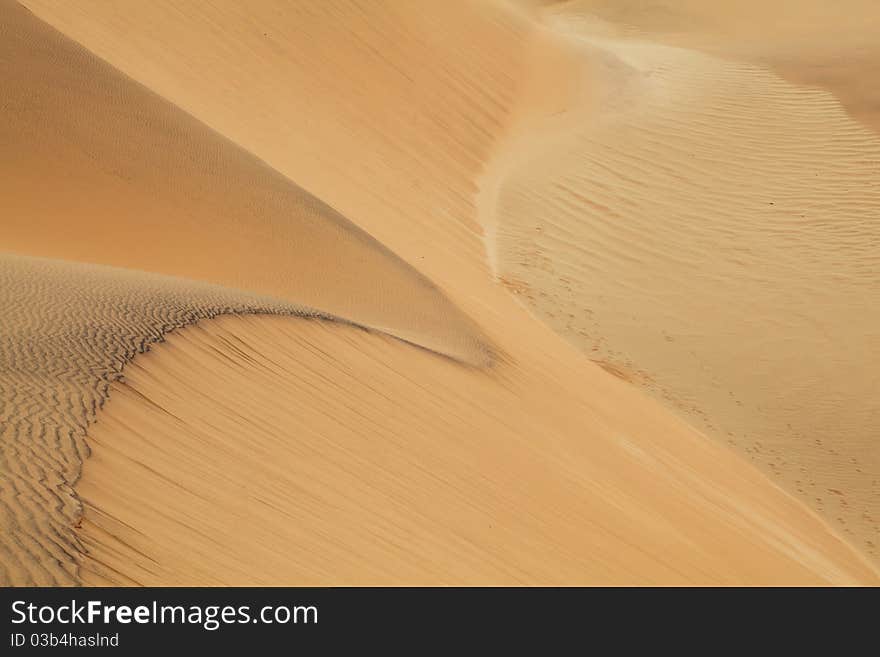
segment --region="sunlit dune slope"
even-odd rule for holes
[[[731,60],[745,61],[766,66],[790,82],[817,87],[831,92],[851,116],[880,133],[880,69],[880,13],[874,0],[769,0],[659,0],[649,3],[638,0],[574,0],[542,3],[529,0],[512,0],[516,5],[529,8],[543,7],[568,16],[575,16],[606,36],[638,38],[699,50]]]
[[[499,276],[546,321],[609,370],[648,389],[760,465],[772,477],[811,504],[867,554],[880,557],[880,396],[880,222],[880,136],[849,117],[837,98],[825,90],[792,86],[768,69],[645,40],[613,36],[589,11],[590,3],[576,3],[545,14],[544,24],[583,56],[584,76],[592,82],[590,97],[543,122],[524,120],[502,149],[503,174],[483,191],[496,225]],[[620,9],[619,20],[648,20],[643,11]],[[851,61],[850,73],[871,79]]]
[[[754,469],[604,372],[559,365],[550,372],[527,362],[482,373],[390,339],[318,321],[241,317],[211,320],[173,334],[165,344],[132,362],[88,438],[94,449],[77,489],[86,508],[80,537],[87,552],[81,571],[85,583],[198,584],[555,583],[785,583],[878,581],[869,566],[819,520]]]
[[[89,450],[84,434],[107,399],[109,385],[120,376],[125,363],[175,328],[222,313],[269,312],[314,317],[314,311],[261,296],[197,282],[113,268],[4,254],[0,256],[0,485],[0,584],[54,585],[77,583],[77,557],[82,547],[74,532],[82,510],[73,489]]]
[[[256,291],[316,307],[474,363],[487,358],[475,327],[430,282],[339,213],[221,135],[111,67],[38,20],[18,4],[0,2],[0,80],[3,86],[3,120],[0,124],[0,205],[3,215],[0,250],[104,264],[182,276]]]
[[[490,367],[476,368],[373,334],[296,320],[214,320],[184,331],[131,365],[88,434],[94,450],[76,490],[84,500],[82,578],[89,583],[592,582],[874,582],[877,574],[829,525],[724,445],[713,442],[627,383],[608,374],[536,317],[490,275],[507,261],[501,240],[517,225],[503,213],[502,187],[554,141],[520,150],[519,130],[571,129],[570,119],[594,120],[608,92],[625,101],[632,67],[604,51],[573,48],[570,39],[504,2],[318,2],[116,3],[27,1],[37,15],[199,121],[185,131],[198,135],[207,125],[331,206],[411,264],[437,287],[420,296],[423,279],[397,280],[379,259],[377,271],[345,266],[345,280],[329,286],[322,265],[359,262],[356,250],[335,249],[339,233],[309,242],[303,268],[249,279],[252,289],[271,293],[280,282],[296,287],[296,299],[327,310],[326,299],[407,327],[442,327],[443,335],[415,332],[439,345],[475,345],[471,317],[498,355]],[[233,175],[205,175],[213,194],[248,196],[235,183],[255,180],[236,168]],[[235,261],[264,268],[291,267],[288,246]],[[532,270],[534,295],[557,296],[557,281],[542,278]],[[137,246],[168,249],[169,231],[154,231]],[[221,277],[227,266],[208,258],[186,274],[200,278],[213,266]],[[225,235],[201,235],[216,256],[229,246]],[[328,230],[317,220],[290,233]],[[629,238],[609,246],[612,255],[633,246]],[[199,214],[193,227],[226,220]],[[562,137],[581,145],[580,131]],[[120,264],[135,263],[119,249]]]

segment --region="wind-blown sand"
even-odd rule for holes
[[[550,13],[546,25],[566,34],[571,47],[583,52],[591,94],[580,106],[539,126],[524,122],[522,139],[513,138],[504,157],[511,162],[484,192],[496,223],[499,275],[546,321],[609,370],[648,389],[716,436],[745,453],[771,476],[819,510],[868,554],[876,557],[880,528],[880,397],[880,311],[874,301],[880,288],[880,223],[880,136],[849,117],[838,101],[824,90],[795,87],[763,68],[647,41],[613,38],[595,30],[587,14]]]
[[[824,89],[797,87],[760,66],[648,41],[644,25],[655,25],[639,11],[622,12],[644,28],[615,31],[594,16],[592,3],[582,2],[544,13],[544,23],[583,55],[592,97],[541,125],[524,122],[522,139],[511,138],[505,157],[513,163],[484,192],[497,226],[498,272],[542,318],[612,372],[655,393],[713,435],[740,450],[776,480],[816,508],[867,553],[877,558],[880,538],[880,329],[880,223],[880,135],[850,117],[839,100]],[[661,21],[664,34],[675,25],[692,26],[683,13]],[[830,7],[811,19],[834,21],[840,9]],[[802,26],[798,43],[818,34]],[[796,30],[785,21],[787,37],[794,41]],[[873,119],[863,105],[853,113]],[[795,49],[784,70],[795,68]]]
[[[82,545],[73,528],[80,523],[82,507],[72,488],[80,477],[82,462],[90,452],[84,434],[106,401],[110,384],[119,378],[126,363],[175,328],[222,313],[267,312],[314,316],[314,311],[222,287],[119,269],[4,254],[0,254],[0,303],[3,309],[3,331],[0,343],[0,464],[0,527],[0,582],[44,585],[77,583],[77,561]]]
[[[23,397],[57,397],[58,382],[37,350],[50,327],[105,366],[75,360],[62,367],[84,383],[61,406],[111,400],[71,424],[75,456],[49,468],[65,506],[9,498],[6,526],[37,528],[3,547],[7,582],[28,583],[877,583],[879,574],[870,560],[874,411],[867,407],[874,347],[870,319],[852,312],[877,286],[870,213],[876,208],[875,136],[833,97],[778,78],[756,57],[721,57],[698,44],[630,43],[631,25],[605,16],[598,35],[576,5],[537,10],[507,3],[175,3],[29,2],[25,4],[87,52],[11,5],[4,5],[2,75],[12,83],[2,162],[8,203],[0,249],[182,276],[246,290],[238,292],[139,273],[5,256],[13,300],[39,293],[45,320],[3,325],[4,344],[37,387]],[[736,419],[787,460],[779,477],[764,474],[730,448],[719,428]],[[845,525],[833,525],[799,499],[789,462],[851,507]],[[309,306],[362,327],[293,318],[236,317],[203,321],[128,363],[142,345],[183,324],[225,312],[294,312]],[[797,433],[839,427],[833,449],[858,463],[815,462]],[[7,358],[3,364],[4,440],[28,441],[6,415],[25,407]],[[48,272],[86,267],[63,288],[80,290],[71,318],[48,312],[59,297]],[[5,452],[35,499],[40,499],[46,478],[17,447]],[[804,422],[789,435],[774,433],[787,416],[764,408],[768,400]],[[751,340],[757,322],[787,342]],[[37,426],[57,410],[51,405],[24,413]],[[668,395],[668,409],[622,378]],[[717,398],[745,390],[742,413]],[[174,320],[148,318],[171,296]],[[97,299],[112,311],[97,323],[87,310]],[[802,221],[791,209],[823,212],[821,221]],[[77,478],[85,430],[91,453]],[[725,249],[752,240],[737,262]],[[88,276],[119,278],[113,285],[92,285]],[[694,374],[692,351],[711,369]],[[834,393],[821,398],[809,388],[827,384]],[[46,551],[58,565],[38,566]]]
[[[86,508],[81,536],[89,554],[80,573],[85,583],[314,584],[618,584],[870,582],[874,576],[819,520],[754,469],[600,369],[530,358],[487,372],[474,371],[390,339],[324,323],[261,318],[225,318],[183,330],[127,368],[125,384],[114,384],[110,403],[89,435],[94,451],[77,490]]]
[[[699,0],[658,0],[648,6],[638,0],[569,0],[568,2],[546,3],[549,13],[563,15],[589,25],[591,31],[614,37],[634,38],[694,49],[732,61],[746,61],[765,66],[792,83],[828,90],[851,116],[875,131],[880,132],[880,87],[872,82],[880,76],[880,45],[876,36],[880,30],[880,15],[873,0],[844,0],[835,4],[819,0],[719,0],[710,3]]]

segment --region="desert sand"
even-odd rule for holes
[[[0,75],[3,79],[0,376],[3,535],[0,578],[7,584],[877,584],[878,444],[877,266],[880,146],[869,79],[876,8],[855,1],[838,29],[852,34],[843,50],[819,38],[834,15],[817,4],[784,28],[773,27],[788,3],[659,3],[649,12],[634,3],[435,2],[71,3],[31,0],[0,3]]]
[[[486,187],[484,201],[494,218],[498,275],[549,324],[610,371],[652,392],[712,436],[727,442],[816,509],[870,555],[878,556],[880,505],[880,308],[878,304],[880,247],[880,143],[870,95],[850,110],[835,94],[850,98],[836,77],[826,86],[796,86],[786,79],[807,79],[826,49],[836,54],[831,69],[872,77],[848,51],[878,29],[878,13],[858,3],[867,19],[859,32],[850,14],[814,48],[810,48],[841,12],[837,5],[771,3],[767,13],[782,27],[776,49],[786,48],[785,78],[757,63],[768,58],[756,45],[753,59],[720,58],[726,38],[735,42],[737,55],[751,39],[767,40],[770,28],[745,24],[758,3],[667,3],[669,11],[650,16],[625,5],[581,2],[544,11],[543,22],[583,53],[591,94],[581,106],[540,123],[526,115],[507,144],[507,168]],[[670,35],[674,27],[686,32],[703,23],[709,7],[716,27],[700,38],[713,41],[713,55],[669,43],[691,44],[697,37]],[[637,15],[637,27],[611,28],[592,12],[612,17]],[[855,32],[839,52],[827,41]],[[880,62],[880,48],[873,44],[872,62]],[[648,41],[657,29],[664,42]]]

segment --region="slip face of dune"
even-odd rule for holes
[[[124,4],[90,0],[79,2],[24,2],[35,14],[116,67],[254,154],[329,204],[415,266],[445,290],[490,287],[475,205],[478,178],[505,128],[507,115],[518,95],[522,68],[528,66],[523,47],[531,30],[530,20],[512,13],[503,3],[478,1],[417,3],[401,0],[386,2],[338,0],[293,3],[281,1],[193,3],[184,6],[170,0]],[[461,298],[485,296],[484,290],[460,294]],[[461,303],[483,304],[460,298]]]
[[[558,368],[552,373],[521,366],[479,372],[390,339],[322,322],[256,317],[214,319],[172,334],[165,344],[132,362],[88,436],[93,452],[77,490],[86,508],[79,536],[87,552],[81,570],[84,583],[193,584],[404,584],[750,583],[871,582],[877,577],[864,560],[801,505],[744,462],[641,397],[639,392],[599,371]]]
[[[0,192],[3,216],[0,250],[130,268],[203,280],[310,305],[472,363],[489,359],[476,327],[430,281],[334,209],[235,144],[40,21],[21,6],[4,0],[0,5],[0,79],[3,85],[3,120],[0,124]]]
[[[107,387],[134,355],[176,327],[222,313],[275,312],[326,316],[384,332],[470,365],[486,365],[492,352],[476,326],[421,274],[328,206],[245,151],[44,24],[13,2],[0,3],[0,76],[4,91],[0,129],[0,194],[3,200],[0,251],[2,278],[0,328],[0,447],[2,451],[2,582],[18,584],[75,584],[79,544],[72,532],[81,508],[73,491],[87,447],[83,436],[107,397]],[[120,270],[58,261],[53,258],[125,266]],[[173,279],[145,272],[183,275],[195,280]],[[29,258],[15,254],[50,256],[54,259]],[[322,310],[304,310],[311,301]]]
[[[763,323],[812,327],[817,316],[804,297],[814,292],[842,314],[865,293],[872,241],[846,221],[829,221],[828,203],[852,220],[870,200],[870,141],[825,93],[797,89],[762,68],[666,45],[623,42],[616,30],[585,46],[579,14],[548,25],[504,2],[123,3],[29,0],[25,4],[82,48],[5,4],[0,69],[10,86],[3,181],[9,226],[0,248],[187,276],[307,304],[426,347],[323,322],[237,318],[201,322],[127,365],[125,382],[79,361],[69,371],[93,373],[61,406],[79,408],[95,384],[111,398],[87,430],[92,453],[75,488],[85,511],[75,533],[66,510],[51,528],[67,537],[55,572],[25,570],[17,581],[162,584],[523,583],[874,583],[878,573],[831,525],[722,443],[712,441],[622,379],[650,386],[655,369],[681,390],[671,401],[700,408],[730,391],[684,348],[687,339],[722,361],[752,358],[762,378],[736,366],[760,423],[767,386],[777,380],[787,410],[826,375],[788,357],[797,349],[730,338]],[[73,343],[111,364],[121,335],[165,335],[139,314],[163,308],[164,287],[145,287],[97,329],[74,313]],[[871,352],[857,326],[835,321],[854,352],[829,351],[828,369],[854,366],[850,391],[874,385],[852,354]],[[191,321],[237,305],[206,303],[193,289],[172,306]],[[130,272],[103,285],[74,281],[77,303],[95,304],[90,285],[128,299]],[[837,423],[848,406],[832,396],[803,422]],[[737,303],[756,288],[768,293],[733,320],[713,286]],[[52,286],[18,277],[15,289],[41,288],[41,307],[53,308]],[[719,239],[744,248],[713,269]],[[808,186],[806,166],[820,164],[834,174]],[[41,344],[51,331],[41,327],[11,345]],[[805,281],[793,281],[792,262],[806,257]],[[28,473],[40,456],[12,450]],[[767,112],[751,115],[756,82]],[[856,408],[846,428],[870,426]],[[14,64],[24,57],[40,75],[26,75]],[[714,318],[705,335],[690,330],[704,317]],[[849,194],[839,176],[843,168],[854,173]],[[25,416],[39,425],[52,407]],[[40,383],[51,398],[58,385],[53,378]],[[842,255],[809,246],[819,239]],[[806,230],[792,245],[790,227]],[[790,214],[805,207],[820,217]],[[713,151],[715,139],[732,157]]]

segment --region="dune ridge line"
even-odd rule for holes
[[[0,330],[0,515],[0,582],[4,585],[65,585],[78,583],[78,566],[84,553],[74,530],[83,515],[75,487],[89,452],[87,433],[108,399],[112,383],[123,379],[126,365],[176,330],[219,315],[268,314],[334,322],[369,332],[386,332],[322,311],[262,295],[179,278],[111,267],[0,253],[0,307],[4,307]],[[480,367],[486,364],[460,362],[457,357],[402,340],[416,348],[467,366]]]

